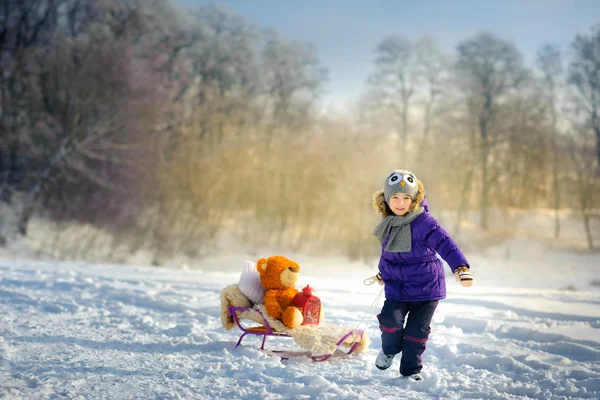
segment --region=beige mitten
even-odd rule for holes
[[[463,287],[469,287],[473,285],[474,281],[471,272],[469,268],[463,265],[461,265],[455,269],[454,273],[456,281],[460,283]]]

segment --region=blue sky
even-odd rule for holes
[[[537,51],[542,44],[549,42],[559,44],[566,53],[576,34],[581,33],[587,34],[594,25],[600,23],[600,0],[446,0],[382,0],[378,1],[334,0],[224,0],[215,2],[224,5],[262,28],[273,28],[289,38],[302,42],[316,44],[321,63],[329,69],[329,81],[325,88],[323,97],[326,104],[342,104],[356,100],[364,88],[367,77],[372,70],[374,49],[379,41],[387,35],[396,34],[415,40],[427,34],[437,39],[446,51],[453,52],[459,42],[485,30],[513,42],[523,54],[528,64],[532,64]],[[174,0],[181,5],[190,6],[206,4],[212,2],[203,0]]]

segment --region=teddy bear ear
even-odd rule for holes
[[[267,265],[267,261],[269,261],[265,258],[262,258],[257,261],[256,266],[258,273],[266,271]]]

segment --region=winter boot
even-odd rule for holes
[[[391,355],[387,355],[381,350],[377,357],[376,362],[376,367],[381,370],[385,370],[389,368],[392,364],[395,357],[395,354]]]
[[[407,376],[403,376],[403,379],[407,380],[412,381],[418,382],[423,381],[423,377],[419,374],[417,374],[419,373]]]

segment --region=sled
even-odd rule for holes
[[[288,328],[281,321],[271,318],[262,304],[253,305],[234,284],[227,287],[221,292],[221,317],[223,326],[227,331],[236,327],[242,332],[235,347],[240,346],[247,335],[257,336],[261,341],[260,349],[265,353],[279,356],[283,359],[300,356],[305,356],[317,362],[325,361],[333,358],[344,357],[354,354],[358,354],[368,349],[368,335],[363,330],[347,328],[324,322],[317,325],[302,325],[296,328]],[[284,337],[292,338],[302,351],[270,350],[265,348],[266,339],[270,336],[279,338]],[[259,326],[248,326],[248,322],[254,322],[260,324]]]

